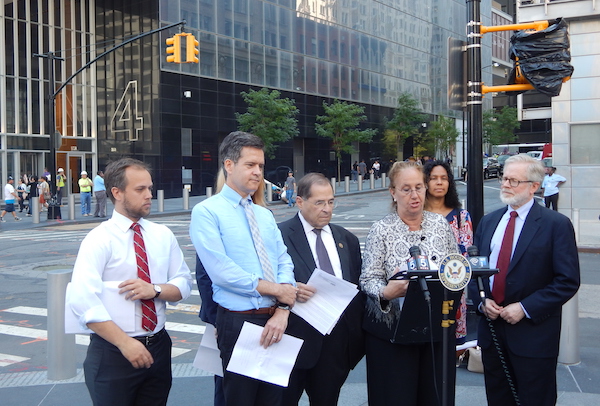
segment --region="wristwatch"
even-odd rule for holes
[[[156,292],[154,298],[158,298],[158,297],[162,292],[162,288],[159,286],[161,285],[153,284],[154,290]]]
[[[287,304],[279,302],[278,301],[276,305],[278,309],[287,310],[291,310],[291,307]]]

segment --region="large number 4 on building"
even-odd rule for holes
[[[139,112],[138,107],[138,81],[130,81],[124,91],[116,107],[110,123],[111,131],[116,139],[132,141],[137,141],[143,128],[143,118]],[[116,135],[123,132],[123,138]]]

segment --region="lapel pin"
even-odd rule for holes
[[[343,243],[338,243],[339,248],[341,249],[345,248],[344,247]]]

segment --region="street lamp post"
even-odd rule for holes
[[[55,104],[56,106],[55,79],[55,60],[64,61],[64,58],[59,57],[53,52],[49,52],[45,54],[35,54],[32,56],[36,57],[43,58],[49,61],[49,73],[48,96],[48,109],[47,113],[48,119],[49,143],[50,157],[49,155],[48,169],[50,173],[50,179],[47,180],[50,186],[51,194],[54,196],[56,192],[56,152],[58,140],[60,140],[61,135],[56,129]]]

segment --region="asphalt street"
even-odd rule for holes
[[[46,221],[43,217],[39,224],[33,224],[29,216],[19,223],[7,219],[0,227],[0,368],[0,404],[25,406],[34,405],[61,405],[70,404],[86,406],[91,404],[81,372],[86,350],[86,336],[78,337],[75,352],[78,375],[66,381],[51,381],[47,379],[47,273],[54,270],[72,268],[81,240],[101,219],[90,217],[73,220]],[[600,254],[581,253],[582,285],[579,295],[579,333],[581,363],[574,365],[559,365],[557,372],[560,392],[559,405],[600,405],[600,345],[596,336],[600,328],[600,313],[597,309],[597,298],[600,294]],[[204,331],[204,326],[197,316],[201,303],[196,289],[188,300],[168,310],[168,328],[173,340],[173,362],[174,380],[168,405],[212,405],[212,377],[191,365]],[[391,200],[386,190],[349,194],[338,189],[339,204],[335,211],[333,222],[347,228],[358,236],[362,247],[371,224],[389,212]],[[150,219],[167,226],[175,233],[192,273],[195,265],[195,252],[188,235],[189,210],[183,210],[182,199],[171,199],[165,202],[165,213],[157,213],[155,203]],[[457,405],[485,405],[482,375],[469,372],[463,367],[459,367],[457,381]],[[343,389],[339,405],[366,405],[366,375],[364,361],[351,374]],[[485,213],[502,206],[498,198],[498,184],[494,179],[485,183]],[[284,221],[298,211],[279,202],[269,205],[277,221]],[[190,208],[203,197],[193,197],[190,203]],[[465,186],[459,183],[459,192],[464,198]]]

